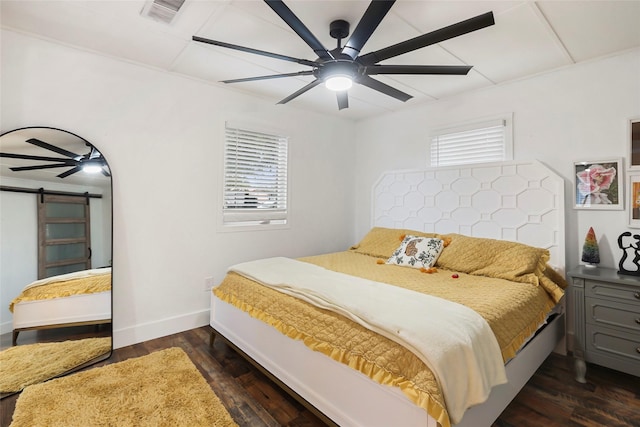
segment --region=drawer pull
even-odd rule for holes
[[[640,353],[640,347],[637,347],[636,350],[637,353]]]
[[[636,292],[635,294],[634,292],[634,296],[636,299],[640,299],[640,292]]]
[[[636,324],[640,324],[640,318],[636,318],[635,320]]]

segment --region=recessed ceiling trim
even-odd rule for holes
[[[553,41],[563,54],[573,65],[576,61],[571,54],[571,53],[561,39],[543,12],[538,5],[534,3],[530,3],[529,5],[545,27]]]

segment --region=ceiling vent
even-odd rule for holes
[[[157,21],[169,24],[173,21],[175,17],[183,5],[186,0],[154,0],[146,2],[141,12],[141,15]]]

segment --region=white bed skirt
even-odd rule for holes
[[[387,427],[393,425],[408,427],[437,427],[437,422],[422,409],[414,404],[396,387],[380,385],[363,374],[306,347],[303,342],[288,338],[274,328],[227,303],[220,300],[212,294],[210,326],[219,333],[335,423],[343,427]],[[458,427],[489,427],[506,407],[564,336],[564,314],[560,314],[553,319],[518,355],[507,364],[508,383],[494,388],[487,402],[469,409]]]
[[[67,297],[41,300],[25,301],[15,304],[13,315],[13,330],[51,325],[61,325],[73,323],[96,321],[97,322],[111,319],[111,291],[74,295]]]

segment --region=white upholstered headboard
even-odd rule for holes
[[[515,241],[550,250],[550,264],[563,274],[565,267],[565,250],[564,179],[538,161],[527,162],[507,162],[426,169],[387,172],[374,184],[372,197],[373,203],[372,221],[374,226],[393,228],[404,228],[427,232],[446,233],[457,233],[471,236]]]

